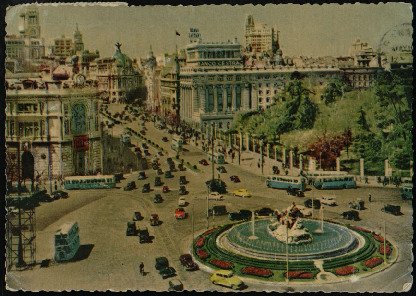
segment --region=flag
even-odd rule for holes
[[[176,35],[179,36],[180,36],[180,33],[177,31],[175,31]]]

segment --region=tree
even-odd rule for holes
[[[359,116],[357,122],[359,126],[362,130],[367,132],[370,131],[370,128],[366,118],[366,114],[362,107],[361,107],[359,111]]]
[[[297,111],[297,121],[295,127],[298,129],[308,129],[313,127],[316,117],[318,110],[318,108],[316,104],[309,99],[309,97],[304,97],[301,101],[300,105]]]

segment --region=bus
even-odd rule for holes
[[[341,189],[356,188],[356,182],[353,176],[347,175],[341,176],[343,175],[337,175],[335,176],[327,176],[317,177],[313,183],[314,187],[318,189]]]
[[[78,250],[80,246],[79,228],[77,222],[68,223],[64,224],[56,231],[54,239],[55,251],[55,261],[59,262],[66,261],[73,259]]]
[[[307,179],[309,184],[313,184],[313,182],[317,179],[315,178],[326,176],[344,176],[348,175],[348,173],[344,171],[328,171],[318,170],[316,171],[309,171],[304,174],[306,174],[305,176]]]
[[[64,178],[64,185],[65,189],[69,190],[74,189],[103,189],[114,188],[116,185],[116,180],[114,175],[94,175],[90,176],[69,176]]]
[[[407,199],[413,199],[413,184],[409,184],[407,183],[403,185],[402,185],[400,189],[400,194],[402,198],[402,199],[406,200]]]
[[[266,184],[267,187],[278,189],[298,189],[303,192],[306,188],[306,178],[299,176],[296,177],[290,176],[273,175],[267,177]]]
[[[178,136],[174,136],[172,140],[171,147],[174,151],[177,151],[182,149],[184,142],[182,138]]]
[[[208,157],[211,162],[212,160],[213,159],[216,164],[224,164],[225,162],[224,154],[222,153],[217,152],[215,153],[214,151],[214,157],[212,157],[212,154],[209,154]]]

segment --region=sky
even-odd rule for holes
[[[254,21],[277,27],[280,32],[280,45],[284,56],[338,56],[347,55],[350,45],[358,38],[376,49],[383,34],[396,25],[412,22],[412,12],[410,3],[352,4],[296,5],[292,4],[266,5],[242,5],[238,6],[222,5],[185,6],[146,6],[136,7],[124,5],[114,6],[102,6],[92,3],[86,6],[72,5],[57,5],[45,4],[39,5],[41,33],[47,45],[51,45],[54,39],[63,35],[72,37],[77,22],[82,34],[86,49],[92,50],[99,49],[101,57],[112,56],[115,49],[114,44],[118,42],[122,43],[121,50],[133,58],[145,57],[151,45],[155,55],[175,51],[175,44],[180,48],[187,44],[189,28],[199,28],[203,41],[214,42],[225,42],[236,38],[244,46],[244,28],[246,16],[250,14],[254,16]],[[10,6],[6,13],[6,34],[18,34],[19,20],[19,13],[24,9],[24,5]],[[179,32],[182,36],[175,36],[175,30]]]

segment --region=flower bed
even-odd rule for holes
[[[201,250],[197,250],[196,253],[198,257],[202,260],[204,260],[208,258],[209,257],[209,253],[204,250],[200,249]]]
[[[222,269],[232,269],[233,267],[233,263],[230,262],[217,259],[214,259],[210,260],[210,262],[211,264]]]
[[[384,239],[381,235],[373,234],[374,239],[382,243],[384,242]]]
[[[384,261],[380,258],[378,257],[374,257],[369,259],[365,261],[364,260],[364,265],[369,268],[373,268],[381,264]]]
[[[267,278],[272,276],[273,274],[273,272],[269,269],[265,268],[261,268],[250,266],[248,266],[243,268],[242,267],[241,272],[244,274],[257,276],[261,277],[265,277]]]
[[[195,244],[198,248],[200,248],[204,246],[205,242],[205,237],[201,237],[203,236],[199,237]]]
[[[391,251],[392,251],[390,246],[388,245],[390,244],[386,244],[386,251],[384,251],[384,244],[381,244],[379,247],[379,253],[383,255],[384,255],[385,252],[388,257],[391,253]]]
[[[288,273],[284,272],[284,277],[287,278],[287,277],[290,279],[310,279],[314,278],[314,274],[310,272],[298,271],[289,271]]]
[[[339,276],[345,276],[353,274],[357,272],[359,270],[355,267],[350,265],[349,266],[345,266],[335,269],[335,274]]]
[[[352,226],[350,227],[356,230],[368,233],[369,233],[373,232],[369,230],[358,226]]]

